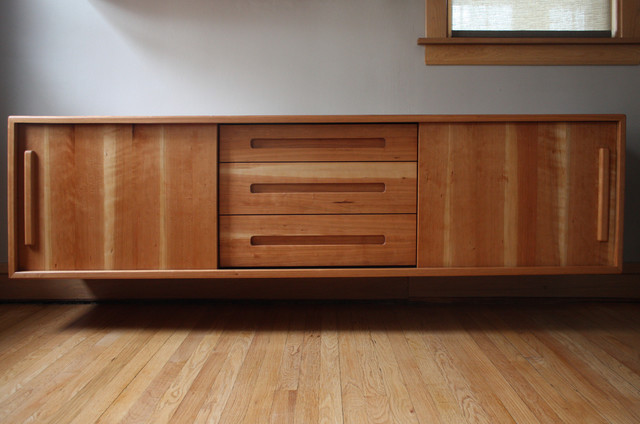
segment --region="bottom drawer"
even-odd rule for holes
[[[297,267],[320,266],[410,266],[416,264],[416,214],[395,214],[393,215],[300,215],[220,216],[220,267]]]

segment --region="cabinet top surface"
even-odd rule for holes
[[[517,114],[503,114],[499,115],[314,115],[294,115],[224,116],[11,116],[7,119],[10,125],[24,123],[45,123],[85,124],[149,123],[218,124],[303,123],[403,123],[434,122],[517,122],[550,121],[606,121],[623,122],[627,117],[623,114],[533,114],[529,115]]]

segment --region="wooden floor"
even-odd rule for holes
[[[576,303],[441,305],[393,303],[289,303],[45,305],[0,304],[0,423],[46,422],[67,423],[193,423],[197,422],[250,423],[640,423],[640,303]]]

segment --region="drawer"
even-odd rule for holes
[[[240,267],[289,267],[326,266],[411,266],[416,264],[416,215],[410,214],[392,215],[302,215],[224,216],[220,216],[220,266],[229,268]]]
[[[417,161],[417,125],[413,124],[315,124],[293,125],[279,124],[281,125],[220,125],[220,162],[291,162],[314,161]]]
[[[220,164],[219,169],[220,194],[219,209],[221,214],[342,214],[367,213],[416,213],[416,186],[417,166],[415,162],[346,162],[332,163],[318,162],[316,163],[248,163]]]

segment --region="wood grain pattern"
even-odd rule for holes
[[[564,37],[517,37],[513,38],[501,37],[460,37],[438,38],[425,38],[418,39],[418,44],[433,45],[531,45],[565,45],[569,44],[582,45],[630,45],[638,43],[639,40],[634,38],[621,38],[617,37],[607,38],[590,38],[582,37],[578,38]]]
[[[4,372],[0,381],[0,420],[4,423],[30,422],[97,423],[195,423],[204,422],[337,423],[549,423],[567,422],[596,423],[634,423],[640,418],[640,360],[637,354],[640,344],[640,309],[636,303],[534,303],[516,304],[335,304],[292,305],[256,303],[170,305],[166,304],[128,304],[58,305],[0,304],[0,349]]]
[[[427,37],[439,38],[442,37],[447,37],[449,32],[449,20],[448,15],[450,6],[446,0],[427,0],[425,3],[425,33]]]
[[[558,298],[609,299],[640,299],[640,288],[637,283],[639,271],[626,270],[621,274],[597,275],[539,275],[499,276],[491,275],[467,277],[442,277],[443,273],[432,275],[428,277],[400,277],[396,275],[411,271],[416,275],[417,268],[386,269],[384,276],[375,276],[373,268],[364,272],[365,277],[354,278],[359,274],[351,270],[349,278],[341,278],[342,269],[296,270],[284,269],[262,270],[216,270],[216,278],[154,279],[104,279],[100,280],[82,279],[10,279],[0,274],[0,299],[8,301],[77,301],[173,299],[385,299],[484,298],[508,297],[513,298]],[[237,279],[238,275],[254,277]],[[221,274],[229,277],[220,279]]]
[[[416,163],[381,162],[377,163],[361,162],[340,162],[338,163],[274,163],[220,164],[220,214],[321,214],[328,213],[339,214],[362,213],[416,213],[416,180],[417,168]],[[370,190],[369,185],[374,185],[375,190]],[[378,189],[380,185],[384,186],[382,192]]]
[[[618,264],[623,264],[623,245],[622,241],[624,226],[624,211],[625,187],[626,165],[626,117],[618,123],[617,142],[618,144],[616,153],[617,159],[615,163],[616,173],[615,185],[618,191],[613,193],[610,189],[610,205],[615,205],[615,215],[610,217],[610,223],[609,228],[611,228],[612,222],[616,229],[615,237],[619,241],[613,245],[613,256]]]
[[[37,212],[33,246],[18,248],[18,269],[43,270],[71,270],[217,268],[217,223],[209,211],[216,210],[217,200],[216,143],[217,129],[216,125],[50,125],[28,124],[18,128],[18,149],[34,151],[40,157],[34,179],[38,194],[31,203]],[[24,208],[24,200],[19,192],[20,210]],[[17,184],[22,187],[25,183],[19,175]],[[23,217],[18,217],[18,226],[24,226]]]
[[[615,33],[612,38],[491,38],[451,37],[451,11],[447,9],[447,2],[442,0],[425,0],[425,37],[418,39],[418,44],[425,46],[425,64],[430,65],[606,65],[640,64],[640,0],[617,0],[613,3],[613,10],[616,15],[614,26]]]
[[[272,162],[335,161],[415,161],[417,152],[417,126],[405,124],[332,125],[221,125],[220,130],[220,162]]]
[[[624,115],[547,115],[445,116],[399,115],[395,116],[280,117],[10,117],[9,175],[9,203],[10,275],[23,278],[268,278],[277,270],[215,270],[217,259],[217,227],[215,218],[217,173],[211,165],[217,163],[215,140],[219,123],[240,128],[286,129],[282,138],[252,137],[249,144],[258,152],[290,148],[312,152],[325,142],[332,150],[344,140],[351,150],[380,149],[386,130],[413,145],[415,159],[415,122],[435,127],[459,126],[462,137],[494,138],[471,128],[494,125],[500,142],[489,143],[490,148],[451,149],[446,145],[430,142],[428,149],[447,161],[430,158],[433,186],[457,188],[441,190],[426,203],[421,193],[420,233],[435,234],[460,222],[470,236],[464,243],[454,232],[429,237],[430,248],[443,256],[439,266],[416,269],[375,268],[282,270],[279,277],[349,277],[547,274],[619,272],[622,262],[621,244],[624,173]],[[283,191],[288,195],[332,195],[343,188],[352,193],[361,184],[367,194],[387,193],[387,183],[325,182],[253,183],[253,195],[280,194],[264,192]],[[45,165],[36,171],[34,205],[39,214],[34,226],[34,246],[19,246],[24,240],[24,163],[19,159],[25,150],[33,150]],[[610,149],[608,219],[594,207],[586,207],[598,192],[594,159],[582,152],[582,139],[588,140],[585,151],[593,147]],[[485,218],[485,224],[475,226],[465,221],[465,207],[459,207],[468,197]],[[468,169],[460,175],[473,181],[464,189],[446,169],[451,164]],[[592,227],[602,234],[607,223],[609,242],[602,242],[599,250],[590,248]],[[471,170],[476,163],[467,153],[471,152],[484,163],[476,179]],[[460,252],[472,264],[454,265]],[[386,201],[383,208],[398,208],[398,202]],[[594,146],[598,137],[606,139],[605,146]],[[319,128],[323,135],[315,139],[312,131]],[[406,195],[407,203],[415,202],[415,196]],[[377,162],[373,170],[390,163]],[[450,208],[440,215],[439,207]]]
[[[33,151],[28,150],[24,152],[24,243],[28,246],[34,244],[34,224],[33,220],[35,211],[34,207],[35,195],[35,187],[34,174],[37,165],[36,163],[37,157]]]
[[[407,214],[395,214],[391,215],[308,215],[220,216],[220,267],[285,267],[308,266],[346,266],[415,265],[415,215]],[[295,239],[289,244],[252,244],[251,239],[257,236],[301,236],[384,236],[385,240],[384,244],[375,243],[351,244],[336,243],[296,244]]]
[[[23,271],[14,273],[11,278],[28,280],[39,279],[47,279],[51,280],[62,279],[117,280],[148,279],[165,279],[169,280],[192,279],[215,279],[238,278],[260,279],[271,278],[341,278],[382,277],[446,277],[493,276],[558,275],[587,274],[619,274],[622,269],[618,266],[611,266],[595,265],[593,266],[525,266],[509,267],[503,266],[481,267],[424,267],[420,268],[410,267],[348,267],[270,268],[208,269],[133,270],[101,270],[51,271]]]
[[[621,16],[620,34],[622,38],[640,38],[640,0],[619,0],[619,6],[618,6]]]
[[[8,243],[7,260],[7,271],[11,276],[16,272],[17,264],[18,235],[16,234],[21,230],[18,226],[19,222],[18,213],[18,177],[16,174],[18,170],[19,153],[17,153],[17,134],[16,125],[10,116],[8,121],[7,156],[7,221],[8,226],[7,239]]]
[[[615,220],[609,218],[609,243],[598,242],[598,165],[599,149],[606,148],[611,152],[611,162],[615,164],[618,145],[617,126],[580,123],[446,124],[421,124],[421,144],[419,170],[419,208],[418,267],[529,266],[617,266],[615,246],[621,242]],[[621,188],[615,184],[617,168],[613,165],[608,173],[609,191],[621,196]],[[609,215],[615,215],[615,199],[609,205]]]
[[[187,359],[192,362],[183,365],[182,370],[176,363],[182,358],[177,354],[181,346],[193,348],[192,344],[186,342],[188,336],[192,340],[201,340],[201,344],[207,346],[209,342],[213,347],[220,338],[220,331],[216,331],[215,326],[223,322],[224,314],[210,321],[211,327],[207,326],[201,321],[193,326],[207,329],[206,335],[198,331],[189,332],[187,329],[193,321],[189,322],[182,317],[181,325],[186,329],[168,335],[166,341],[151,359],[129,383],[107,408],[97,408],[91,409],[100,413],[97,423],[105,423],[120,422],[125,419],[133,421],[137,419],[141,421],[149,419],[151,415],[157,414],[159,420],[168,421],[166,417],[171,415],[177,405],[167,401],[165,397],[161,397],[162,391],[167,385],[176,386],[171,394],[176,396],[180,400],[184,400],[184,386],[194,383],[188,379],[203,367],[203,354],[200,344],[193,355]],[[152,396],[139,397],[145,390],[150,391]],[[197,310],[195,314],[187,314],[201,317]],[[87,419],[81,415],[75,419],[83,419]],[[82,411],[86,414],[92,411]],[[181,373],[176,375],[172,373]]]
[[[242,124],[246,125],[255,124],[376,124],[389,124],[429,122],[499,122],[576,121],[617,122],[625,118],[625,114],[502,114],[484,115],[480,114],[458,115],[406,115],[253,115],[231,116],[10,116],[8,120],[10,129],[27,123],[50,124],[219,124]]]
[[[598,225],[597,229],[598,237],[597,236],[598,241],[608,241],[609,225],[609,212],[610,208],[609,204],[610,200],[609,195],[610,179],[610,154],[609,150],[605,148],[601,148],[599,151],[598,186]]]
[[[514,44],[487,44],[431,43],[429,39],[424,45],[425,49],[425,64],[430,65],[601,65],[605,64],[614,65],[640,65],[640,43],[630,44],[604,44],[600,45],[570,44],[554,44],[546,45],[526,44],[522,45]]]

